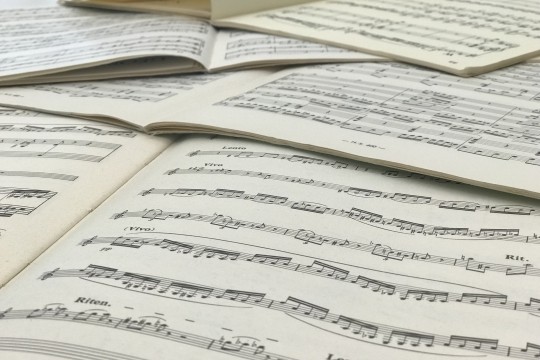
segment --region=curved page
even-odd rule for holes
[[[214,20],[215,25],[252,30],[332,44],[429,67],[464,76],[469,76],[484,73],[540,55],[540,31],[537,25],[540,12],[540,2],[524,0],[515,0],[510,3],[502,0],[471,1],[467,0],[414,0],[410,1],[388,0],[373,1],[367,0],[325,0],[256,13]]]
[[[0,291],[0,352],[9,359],[24,359],[28,351],[56,359],[67,353],[81,359],[140,359],[230,360],[445,359],[536,359],[540,346],[538,270],[538,228],[539,202],[437,179],[292,149],[233,139],[185,138],[168,149],[84,221]]]
[[[132,131],[76,119],[0,108],[0,287],[76,224],[169,145],[170,139],[153,137]]]
[[[219,79],[206,76],[174,77],[107,82],[0,89],[0,103],[105,119],[118,119],[154,131],[170,132],[201,131],[231,134],[300,147],[466,182],[481,186],[533,197],[540,197],[540,183],[536,180],[540,172],[540,133],[538,129],[540,69],[539,63],[521,64],[474,78],[461,78],[434,71],[397,63],[365,63],[301,67],[285,70],[263,70],[219,74]],[[196,83],[187,91],[177,89],[183,78]]]

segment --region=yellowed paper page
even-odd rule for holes
[[[540,10],[540,2],[521,0],[509,2],[501,0],[415,0],[411,1],[385,0],[375,2],[368,0],[325,0],[263,12],[216,20],[215,24],[305,39],[353,49],[429,67],[464,76],[469,76],[487,72],[540,55],[540,31],[537,26]]]
[[[294,39],[242,31],[233,32],[225,30],[222,35],[205,20],[181,16],[126,13],[62,7],[49,0],[45,2],[34,0],[21,5],[11,0],[1,6],[4,10],[0,18],[5,24],[3,28],[4,40],[0,42],[0,85],[15,85],[80,81],[199,72],[281,64],[379,60],[382,58],[363,53]]]
[[[73,70],[139,58],[179,57],[179,66],[185,66],[185,58],[202,63],[208,62],[215,31],[213,27],[206,21],[190,17],[127,13],[63,7],[49,1],[35,1],[20,7],[5,6],[0,13],[2,40],[0,44],[0,80],[13,81],[22,78]],[[192,71],[201,70],[201,66],[195,66]]]
[[[170,139],[153,137],[131,131],[81,120],[9,109],[0,109],[0,286],[21,270],[130,178],[169,145]]]
[[[0,352],[9,359],[21,359],[30,351],[42,357],[75,354],[81,359],[199,359],[218,360],[233,359],[270,360],[405,359],[534,359],[538,351],[538,251],[538,202],[408,173],[285,148],[232,139],[187,138],[169,149],[0,292]]]
[[[388,59],[368,54],[322,44],[259,33],[242,31],[220,30],[217,35],[213,46],[211,60],[208,66],[209,70],[214,71],[237,67],[279,65],[314,63],[365,61],[388,61]]]
[[[399,63],[379,62],[312,66],[277,71],[263,70],[234,73],[189,92],[178,92],[169,88],[167,81],[162,86],[159,79],[139,81],[134,89],[130,81],[114,85],[108,82],[92,83],[89,88],[58,85],[0,89],[0,103],[105,119],[120,119],[152,131],[184,132],[201,131],[253,138],[334,154],[465,182],[481,186],[533,197],[540,197],[540,183],[535,180],[540,173],[538,110],[540,63],[526,63],[473,78],[462,78]],[[149,90],[153,96],[142,96]]]

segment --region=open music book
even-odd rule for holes
[[[21,4],[17,1],[10,0],[2,3],[0,15],[2,38],[0,42],[0,85],[13,84],[44,83],[119,78],[123,77],[226,70],[247,67],[318,62],[377,61],[379,57],[335,47],[275,36],[242,31],[217,30],[204,20],[190,17],[171,15],[139,14],[61,7],[51,0],[31,0]]]
[[[233,16],[256,12],[310,2],[310,0],[275,0],[255,1],[233,0],[159,0],[59,0],[61,4],[69,5],[110,9],[128,11],[150,12],[157,13],[173,13],[182,14],[209,19]]]
[[[2,203],[5,219],[0,237],[3,279],[6,260],[32,264],[0,289],[0,357],[12,359],[108,359],[112,360],[181,359],[320,360],[482,358],[536,359],[540,351],[538,268],[538,231],[539,201],[481,189],[447,180],[247,140],[193,135],[180,138],[169,146],[169,141],[75,120],[17,112],[5,113],[1,157],[28,157],[30,162],[1,161]],[[32,246],[44,248],[53,241],[53,232],[62,237],[36,260]],[[110,193],[114,194],[88,215],[84,216]],[[115,189],[138,169],[142,169],[119,189]]]
[[[540,63],[525,63],[473,78],[461,78],[430,70],[392,62],[308,66],[285,69],[262,69],[202,76],[184,76],[0,88],[0,104],[83,117],[152,132],[204,132],[245,137],[312,150],[464,182],[480,186],[532,197],[540,198],[540,140],[538,100],[540,96]]]
[[[209,1],[126,1],[102,0],[64,0],[66,4],[119,8],[143,11],[153,8],[159,11],[174,11],[185,12],[188,8],[197,9],[196,14],[200,16],[211,16],[214,25],[252,30],[330,44],[429,67],[463,76],[469,76],[487,72],[540,55],[540,30],[537,25],[540,14],[540,1],[516,0],[510,2],[502,0],[416,0],[412,1],[380,0],[375,3],[370,0],[330,0],[314,1],[290,0],[268,1],[217,0]]]
[[[154,137],[127,130],[78,119],[40,114],[32,112],[0,108],[0,286],[12,277],[95,208],[168,146],[173,140],[165,137]]]

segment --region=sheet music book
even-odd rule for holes
[[[261,11],[310,2],[310,0],[275,0],[255,1],[233,0],[220,0],[218,1],[210,0],[112,0],[59,0],[59,2],[65,5],[111,9],[129,11],[184,14],[208,19],[215,18],[219,18]]]
[[[260,69],[241,72],[191,76],[177,76],[4,88],[0,88],[0,103],[17,107],[77,116],[129,127],[153,133],[205,132],[244,137],[297,147],[444,178],[540,199],[540,144],[539,115],[540,63],[524,63],[472,78],[460,78],[436,71],[395,62],[379,62],[304,66],[285,69]]]
[[[540,2],[528,0],[515,0],[511,2],[500,0],[420,0],[409,1],[383,0],[375,2],[368,0],[336,0],[300,1],[296,0],[266,1],[217,0],[210,1],[146,1],[82,0],[64,0],[66,4],[100,6],[122,9],[184,12],[188,9],[196,9],[197,15],[211,17],[214,25],[258,31],[339,46],[428,67],[463,76],[471,76],[495,70],[540,55],[540,30],[537,25],[540,14]]]
[[[12,359],[183,359],[320,360],[482,358],[536,359],[540,353],[538,262],[540,201],[477,188],[461,183],[289,148],[233,138],[189,135],[170,142],[103,125],[91,126],[86,122],[4,109],[0,157],[29,157],[32,162],[4,162],[0,172],[2,221],[0,258],[30,265],[0,289],[0,357]],[[100,195],[101,182],[108,182],[110,197]],[[44,248],[54,242],[38,259],[32,246]],[[44,240],[55,231],[60,240]]]
[[[208,21],[192,17],[172,15],[123,13],[124,12],[72,8],[59,6],[52,0],[33,0],[21,4],[17,1],[9,0],[1,4],[0,18],[2,37],[0,44],[0,85],[44,83],[118,78],[178,73],[211,72],[233,69],[284,64],[293,64],[325,62],[372,61],[383,60],[380,57],[320,44],[276,36],[237,30],[219,30],[210,25]]]
[[[153,137],[133,131],[83,120],[4,108],[0,108],[0,287],[84,217],[90,213],[102,202],[168,146],[172,140],[166,137]]]

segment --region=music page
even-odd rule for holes
[[[0,80],[3,85],[91,80],[205,71],[217,71],[232,67],[256,66],[286,63],[337,62],[378,60],[382,58],[364,53],[304,41],[242,31],[226,31],[222,34],[205,20],[192,17],[174,15],[129,13],[58,6],[53,0],[41,1],[33,0],[20,4],[13,0],[8,0],[2,7],[0,31],[4,35],[0,43]]]
[[[540,30],[537,25],[540,12],[540,2],[525,0],[517,0],[510,3],[502,0],[414,0],[410,1],[384,0],[375,2],[368,0],[324,0],[262,12],[214,20],[215,25],[272,33],[276,35],[289,36],[341,46],[437,69],[463,76],[470,76],[486,72],[540,55]]]
[[[176,143],[0,291],[0,352],[11,359],[24,359],[28,352],[45,356],[76,354],[78,359],[200,359],[314,360],[407,359],[535,359],[540,352],[538,272],[538,201],[488,191],[449,181],[265,144],[226,138],[190,137]]]
[[[149,77],[68,83],[31,85],[14,87],[0,87],[0,103],[51,112],[97,119],[108,122],[115,122],[143,130],[145,126],[160,118],[163,111],[170,108],[182,112],[197,99],[205,99],[211,94],[224,94],[243,85],[275,73],[276,69],[272,68],[230,72],[222,72],[207,74],[190,74]]]
[[[173,108],[149,129],[174,131],[176,122],[195,121],[200,126],[232,130],[239,136],[247,136],[319,151],[466,182],[476,185],[538,198],[540,197],[540,184],[536,179],[540,174],[540,134],[538,121],[540,114],[538,107],[540,76],[540,63],[525,63],[473,78],[461,78],[430,70],[393,62],[378,62],[309,66],[279,71],[267,77],[220,94],[209,95],[193,104],[191,109],[182,113]]]
[[[71,228],[170,144],[171,140],[166,138],[153,137],[133,131],[76,119],[1,108],[0,116],[0,287]]]
[[[130,59],[167,56],[187,58],[202,63],[206,62],[216,30],[206,21],[195,18],[175,15],[139,14],[58,6],[54,0],[30,2],[27,6],[15,7],[18,3],[11,1],[7,2],[0,13],[0,31],[3,35],[0,44],[0,80],[9,80],[99,65]],[[198,70],[204,69],[199,65]]]
[[[211,60],[207,67],[210,71],[217,71],[229,68],[253,66],[305,63],[310,63],[366,61],[387,61],[388,59],[372,55],[337,47],[295,39],[252,32],[233,30],[219,30],[213,45]]]
[[[133,80],[139,85],[133,87],[131,81],[49,85],[0,89],[0,103],[110,120],[119,119],[150,131],[167,132],[202,131],[254,138],[332,154],[465,182],[532,197],[540,197],[540,184],[536,179],[540,172],[538,111],[540,63],[525,63],[472,78],[461,78],[435,71],[394,62],[376,62],[309,66],[281,70],[268,68],[237,73],[220,73],[221,78],[185,93],[169,89],[168,80],[152,79]],[[156,95],[148,98],[130,96],[147,92]],[[165,79],[183,79],[179,76]]]

